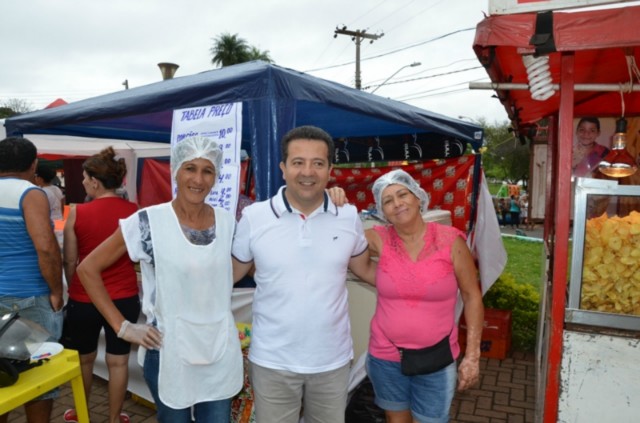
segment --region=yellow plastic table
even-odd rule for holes
[[[65,349],[40,366],[28,370],[20,373],[18,381],[12,386],[0,388],[0,416],[45,393],[65,383],[70,381],[79,423],[89,423],[89,418],[82,378],[79,356],[77,351]]]

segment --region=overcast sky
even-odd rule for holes
[[[162,78],[156,63],[171,62],[180,65],[175,77],[190,75],[212,69],[210,49],[216,36],[223,32],[236,33],[250,44],[269,51],[276,64],[354,87],[355,81],[355,43],[346,35],[333,36],[337,26],[385,35],[372,43],[364,39],[361,48],[361,85],[369,91],[399,70],[399,72],[375,93],[451,117],[484,118],[491,122],[508,120],[506,113],[491,91],[468,90],[469,81],[490,81],[472,51],[475,27],[488,9],[488,0],[267,0],[236,0],[227,2],[210,0],[109,0],[97,1],[75,0],[1,0],[0,5],[0,38],[2,42],[0,74],[0,102],[13,98],[25,100],[35,108],[42,108],[57,98],[71,102],[124,89],[123,81],[127,80],[131,88],[156,82]],[[418,61],[421,66],[400,68]]]

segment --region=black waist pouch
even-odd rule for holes
[[[404,375],[410,376],[428,374],[435,372],[444,368],[454,362],[449,341],[449,334],[440,341],[434,345],[426,348],[416,349],[398,348],[401,358],[401,370]]]

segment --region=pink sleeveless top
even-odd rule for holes
[[[369,353],[380,360],[401,361],[397,347],[414,348],[421,348],[433,345],[449,334],[451,349],[454,358],[458,357],[460,350],[458,343],[458,331],[455,322],[455,307],[458,291],[458,286],[451,257],[451,250],[454,240],[459,237],[466,241],[464,233],[455,228],[428,221],[424,237],[425,245],[415,262],[409,256],[402,241],[392,226],[377,226],[373,228],[381,237],[383,244],[376,275],[377,297],[376,310],[371,322],[371,335],[369,345]]]

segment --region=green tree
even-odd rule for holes
[[[271,63],[273,63],[273,59],[271,58],[268,50],[263,51],[254,46],[251,46],[249,53],[249,60],[260,60],[265,61]]]
[[[7,107],[0,106],[0,119],[3,119],[14,116],[18,113],[15,112],[11,109]]]
[[[509,183],[515,183],[520,180],[527,182],[529,178],[530,148],[529,144],[530,140],[515,134],[507,121],[492,124],[488,124],[483,120],[479,120],[484,128],[486,149],[483,154],[482,158],[484,170],[487,177],[505,181]]]
[[[268,50],[263,51],[256,47],[249,45],[245,39],[240,38],[238,34],[223,33],[214,38],[214,45],[210,50],[212,57],[212,64],[218,66],[223,67],[254,60],[263,60],[269,62],[273,62]]]
[[[0,102],[0,119],[5,118],[11,117],[16,115],[29,112],[34,110],[32,104],[23,99],[11,98]]]

